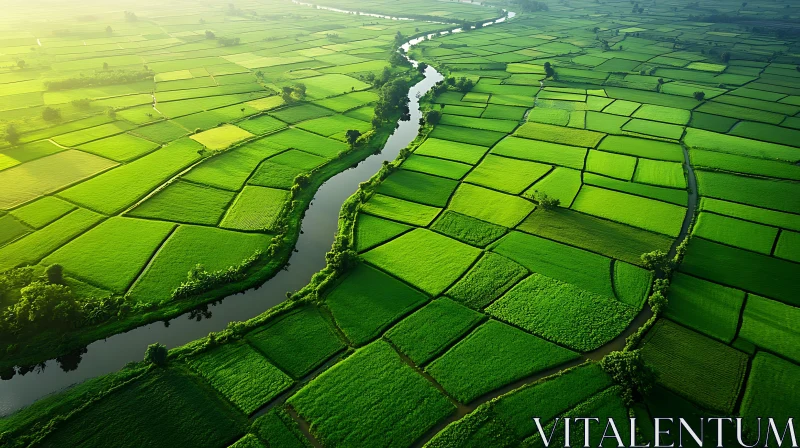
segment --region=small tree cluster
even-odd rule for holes
[[[347,142],[351,148],[355,147],[356,143],[361,135],[361,132],[358,130],[351,130],[353,129],[346,131],[346,134],[345,134]]]
[[[552,210],[560,206],[560,200],[556,198],[549,197],[546,193],[536,190],[534,193],[534,199],[538,204],[541,209],[546,210]]]
[[[168,351],[166,346],[159,343],[155,343],[148,346],[145,352],[144,361],[157,366],[161,367],[166,366],[168,358]]]
[[[5,129],[5,134],[4,138],[9,144],[14,145],[19,144],[20,136],[18,131],[13,123],[9,123]]]
[[[544,62],[544,67],[546,78],[551,78],[555,75],[555,71],[553,67],[550,62]]]
[[[651,252],[645,253],[640,256],[640,259],[645,268],[666,273],[671,269],[672,265],[671,261],[666,253],[661,250],[656,250]]]
[[[61,119],[61,114],[60,110],[49,106],[42,109],[42,118],[46,121],[55,121]]]
[[[600,365],[622,389],[621,396],[626,406],[630,406],[637,402],[641,402],[646,397],[647,397],[655,384],[656,376],[652,369],[646,365],[642,356],[638,350],[620,351],[612,352],[607,355],[601,360]]]
[[[442,115],[440,111],[436,110],[430,110],[425,113],[424,118],[424,122],[430,125],[434,126],[439,123]]]
[[[471,91],[474,86],[474,81],[465,77],[461,77],[457,79],[453,77],[448,77],[446,80],[446,84],[451,87],[460,92],[465,93]]]
[[[240,44],[240,38],[238,37],[219,37],[218,36],[217,41],[220,46],[228,47],[231,46],[235,46]]]
[[[134,12],[130,11],[124,11],[124,15],[126,23],[127,22],[134,22],[138,21],[138,18]]]
[[[695,91],[693,94],[693,96],[696,100],[701,101],[705,98],[705,92],[703,91]]]

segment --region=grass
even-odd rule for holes
[[[572,203],[582,185],[581,175],[581,171],[562,167],[556,167],[544,177],[535,182],[529,189],[524,192],[524,196],[533,199],[537,193],[541,193],[545,194],[549,197],[559,200],[559,204],[565,207]]]
[[[230,446],[232,448],[267,448],[258,438],[258,437],[252,434],[248,434],[243,437]]]
[[[617,429],[622,439],[631,432],[628,408],[620,397],[620,386],[615,386],[598,393],[594,396],[576,406],[564,414],[565,418],[575,419],[590,415],[597,416],[600,422],[606,422],[610,419],[616,422]],[[588,439],[588,446],[612,446],[605,441],[604,434],[596,430],[590,432]],[[586,435],[584,424],[576,423],[570,430],[570,439],[579,440]],[[563,433],[556,431],[556,435],[551,442],[557,446],[566,444],[566,438]],[[527,440],[541,442],[539,433]],[[607,438],[614,438],[610,434]]]
[[[590,186],[584,186],[572,205],[572,209],[614,221],[673,237],[677,236],[680,230],[685,213],[685,208],[672,204],[661,202],[646,198]]]
[[[0,154],[0,171],[34,160],[63,151],[63,149],[46,140],[37,142],[25,144],[18,147],[4,149]]]
[[[588,148],[594,148],[604,136],[602,133],[578,129],[567,128],[545,124],[528,122],[519,127],[514,134],[526,138],[540,140],[567,145]]]
[[[666,236],[610,221],[564,208],[557,208],[553,210],[538,209],[530,215],[516,228],[525,232],[582,248],[637,265],[641,263],[640,255],[658,249],[667,252],[673,240]]]
[[[587,152],[585,148],[580,148],[542,141],[528,140],[511,136],[508,136],[493,147],[491,153],[497,155],[545,163],[552,164],[579,170],[583,169],[585,156]]]
[[[180,225],[159,250],[150,264],[133,286],[129,295],[139,301],[156,303],[170,300],[172,292],[182,282],[186,280],[188,271],[199,264],[209,271],[216,271],[240,264],[245,259],[253,255],[258,248],[262,250],[269,245],[270,237],[262,234],[243,233],[209,227]]]
[[[410,226],[392,221],[385,220],[371,215],[360,213],[357,218],[355,226],[355,242],[356,250],[360,252],[366,250],[370,249],[410,229]]]
[[[518,121],[481,118],[475,118],[471,117],[445,114],[442,117],[440,121],[441,125],[458,126],[473,129],[479,129],[507,133],[512,132],[518,124]]]
[[[173,230],[175,224],[155,221],[113,217],[84,233],[48,256],[41,262],[46,265],[57,264],[62,265],[66,274],[89,282],[119,294],[126,291],[156,250]],[[113,251],[105,250],[109,247],[117,248]]]
[[[311,133],[296,129],[288,129],[268,136],[266,140],[281,147],[298,149],[327,159],[331,159],[337,156],[341,152],[349,149],[345,143],[330,139]]]
[[[689,399],[710,410],[723,413],[732,413],[745,376],[748,358],[746,354],[666,320],[660,320],[648,333],[642,343],[642,355],[658,376],[658,383],[680,395]]]
[[[697,149],[693,149],[690,153],[692,164],[695,169],[704,169],[717,170],[745,174],[751,174],[759,176],[795,180],[800,180],[800,169],[796,166],[786,162],[761,159],[745,156],[724,153],[713,151],[706,151]]]
[[[777,236],[778,229],[713,213],[701,212],[693,229],[693,235],[717,242],[769,255],[772,251],[773,244]]]
[[[625,262],[615,261],[613,271],[613,281],[617,299],[626,304],[638,310],[642,308],[648,297],[653,279],[652,272]]]
[[[255,136],[249,132],[236,126],[226,124],[222,126],[192,135],[190,138],[198,142],[207,148],[213,150],[222,150],[238,142]]]
[[[267,356],[267,358],[294,378],[302,378],[345,347],[330,323],[315,306],[305,306],[284,316],[278,316],[252,333],[247,336],[248,342]]]
[[[496,225],[449,210],[447,210],[432,224],[431,229],[471,245],[479,247],[484,247],[504,234],[507,230],[501,226]]]
[[[118,134],[131,129],[133,126],[125,122],[119,121],[108,123],[97,126],[68,133],[53,137],[53,140],[60,145],[68,147],[74,147],[80,144]]]
[[[505,132],[500,132],[444,125],[437,125],[429,136],[433,138],[488,147],[490,147],[505,136]]]
[[[67,214],[40,230],[8,244],[0,249],[0,272],[14,267],[35,264],[61,246],[101,221],[104,218],[100,215],[85,209],[78,209]]]
[[[753,360],[750,374],[741,407],[741,414],[746,420],[752,422],[759,416],[767,415],[775,419],[776,427],[782,429],[784,422],[796,415],[796,409],[795,405],[800,399],[800,368],[796,365],[765,352],[759,352]]]
[[[125,162],[139,157],[158,148],[159,144],[135,136],[127,133],[123,133],[115,136],[106,138],[81,145],[77,149],[120,162]]]
[[[655,199],[659,201],[686,207],[688,203],[688,191],[631,182],[627,182],[586,172],[583,175],[583,180],[586,185],[602,188],[641,197]]]
[[[522,193],[526,188],[544,176],[551,170],[552,166],[539,163],[496,156],[490,154],[466,177],[465,181],[515,195]]]
[[[440,294],[466,271],[480,254],[479,250],[452,239],[426,229],[415,229],[362,255],[366,261],[381,268],[433,296]],[[444,258],[439,254],[448,254]],[[436,271],[435,276],[429,274]]]
[[[411,359],[416,365],[422,365],[434,358],[453,342],[461,338],[473,328],[484,318],[482,314],[461,305],[447,298],[440,298],[428,304],[396,325],[386,333],[385,338]]]
[[[402,282],[378,270],[360,263],[338,284],[326,295],[325,302],[341,330],[354,345],[362,345],[374,339],[395,322],[428,300],[425,295]],[[381,290],[381,295],[374,294],[375,290]]]
[[[540,418],[542,422],[547,422],[558,416],[611,385],[611,378],[596,364],[589,364],[567,370],[560,374],[522,387],[510,393],[495,399],[492,403],[493,411],[497,419],[502,420],[505,425],[514,432],[515,436],[520,439],[536,433],[535,421],[527,415],[534,415]]]
[[[783,231],[780,235],[774,252],[774,256],[797,262],[800,262],[800,232]]]
[[[427,138],[414,152],[414,154],[434,157],[473,165],[477,163],[484,155],[488,151],[487,147],[449,141],[436,138]]]
[[[747,303],[744,310],[739,337],[767,350],[779,354],[796,362],[800,362],[800,334],[794,324],[800,316],[800,309],[755,295],[750,294],[747,299]]]
[[[311,444],[300,431],[299,427],[286,412],[278,407],[274,407],[270,411],[256,419],[251,426],[251,431],[257,434],[258,438],[266,443],[268,447],[275,446],[290,448],[310,448]]]
[[[690,111],[682,109],[668,107],[649,104],[644,104],[633,113],[633,117],[646,120],[650,120],[674,124],[675,125],[686,125],[690,122],[691,115]]]
[[[700,205],[701,210],[743,219],[774,226],[800,231],[800,216],[783,212],[769,210],[752,206],[710,198],[701,198]]]
[[[141,379],[134,381],[64,422],[41,442],[41,446],[130,447],[166,444],[193,446],[206,444],[223,445],[230,442],[242,434],[247,421],[233,407],[219,398],[199,379],[180,368],[158,369]],[[169,412],[153,412],[154,409],[169,410]]]
[[[608,342],[622,332],[636,315],[638,310],[614,299],[589,292],[569,284],[535,273],[523,280],[487,308],[486,312],[496,318],[522,328],[544,338],[581,352],[587,352],[595,349]]]
[[[285,206],[290,196],[286,190],[282,190],[248,185],[241,191],[228,210],[220,224],[221,227],[239,230],[252,230],[256,231],[275,230],[275,225]]]
[[[637,159],[633,157],[612,153],[594,150],[590,150],[586,159],[586,171],[592,172],[619,179],[628,181],[632,179],[637,165]]]
[[[10,215],[0,216],[0,246],[21,236],[29,232],[31,229]]]
[[[237,123],[239,127],[253,134],[261,135],[273,132],[285,128],[287,124],[275,118],[268,115],[262,115],[257,117]]]
[[[449,207],[453,211],[504,227],[513,227],[525,218],[536,207],[533,203],[522,198],[467,184],[461,184],[451,199]]]
[[[418,226],[427,226],[439,213],[441,209],[398,199],[386,195],[375,194],[369,200],[361,209],[364,212],[397,221]]]
[[[201,147],[196,143],[187,139],[181,139],[137,160],[91,179],[57,194],[70,201],[105,214],[115,214],[123,210],[171,177],[200,158],[197,151]]]
[[[172,121],[166,120],[157,123],[137,128],[130,132],[134,134],[159,143],[167,143],[188,134],[188,131]]]
[[[486,107],[481,117],[486,118],[495,119],[512,120],[521,121],[527,109],[523,107],[489,104]]]
[[[0,189],[4,192],[0,200],[0,209],[10,209],[34,200],[44,195],[63,188],[116,166],[116,162],[90,154],[79,151],[69,150],[36,159],[27,163],[0,171]]]
[[[767,142],[761,142],[740,137],[716,133],[700,129],[687,128],[686,134],[684,138],[684,142],[689,148],[715,151],[745,156],[776,160],[774,159],[796,162],[800,159],[795,148]]]
[[[367,91],[358,91],[322,100],[316,101],[316,104],[340,113],[358,108],[367,104],[377,101],[378,97],[375,93]]]
[[[290,166],[272,162],[267,160],[261,163],[261,164],[248,180],[248,184],[266,187],[278,188],[288,190],[293,186],[294,180],[298,175],[306,173],[305,169]]]
[[[394,172],[385,179],[379,186],[376,191],[381,194],[436,207],[442,207],[446,206],[449,199],[458,184],[457,181],[401,169]]]
[[[157,219],[169,221],[198,224],[217,225],[228,206],[235,196],[233,192],[182,181],[177,181],[164,188],[129,212],[127,216]]]
[[[610,277],[611,269],[610,265],[611,259],[576,248],[535,236],[514,231],[510,233],[492,245],[490,249],[499,254],[507,257],[532,271],[557,280],[570,283],[582,289],[607,297],[614,297]]]
[[[285,146],[272,144],[266,137],[245,144],[205,160],[182,177],[186,180],[232,191],[240,190],[252,173],[264,159],[277,154],[284,150]]]
[[[312,104],[301,104],[303,105],[291,106],[270,112],[270,114],[282,121],[291,124],[299,123],[299,122],[326,116],[333,115],[334,111]]]
[[[745,296],[744,292],[680,273],[675,273],[671,282],[668,298],[669,302],[667,309],[666,316],[673,320],[729,344],[735,338],[739,322],[739,318]]]
[[[406,159],[402,165],[402,169],[430,174],[456,180],[460,179],[466,175],[472,167],[470,165],[437,158],[414,154]]]
[[[755,178],[739,176],[733,174],[703,171],[697,171],[698,190],[701,195],[740,203],[792,213],[800,214],[800,203],[794,199],[800,195],[800,183],[786,181]]]
[[[293,384],[292,379],[265,359],[261,354],[246,343],[229,343],[199,355],[189,360],[189,364],[217,390],[244,413],[249,415],[287,389]]]
[[[289,404],[295,408],[302,418],[311,424],[312,433],[326,446],[407,446],[456,409],[437,389],[405,363],[387,343],[379,341],[357,351],[345,360],[321,374],[288,400]]]
[[[791,305],[800,305],[800,300],[792,287],[794,279],[800,275],[800,268],[798,264],[716,243],[700,238],[693,238],[689,244],[686,257],[681,265],[680,270],[689,274],[771,298],[780,300]]]
[[[598,149],[605,151],[658,160],[670,161],[683,163],[684,159],[682,150],[680,144],[626,136],[609,135],[599,144]]]
[[[363,90],[369,88],[369,85],[352,77],[340,74],[324,74],[326,75],[317,76],[303,79],[303,82],[308,89],[307,94],[310,98],[325,98],[339,95],[356,90]]]
[[[295,127],[322,135],[327,137],[342,133],[347,130],[357,130],[362,133],[367,132],[371,127],[371,123],[342,115],[334,115],[332,116],[322,117],[298,123]]]
[[[634,118],[624,125],[622,126],[622,130],[635,133],[675,140],[679,140],[684,132],[684,127],[682,126],[672,124]]]
[[[528,274],[527,269],[511,260],[491,252],[487,252],[459,281],[448,290],[446,294],[450,297],[473,309],[480,310],[498,298],[520,280]]]
[[[683,189],[687,188],[682,165],[678,163],[645,159],[639,159],[633,181],[653,185]]]
[[[522,378],[573,359],[577,354],[515,328],[496,321],[491,320],[476,329],[447,352],[427,366],[425,370],[450,394],[461,403],[468,403],[484,394]]]

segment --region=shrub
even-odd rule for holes
[[[534,196],[534,200],[538,203],[539,207],[545,210],[552,210],[560,206],[560,199],[550,197],[545,193],[536,191]]]
[[[148,346],[145,353],[144,357],[144,361],[162,367],[166,365],[167,361],[168,351],[166,346],[159,343],[155,343]]]
[[[42,114],[42,118],[46,121],[53,121],[57,120],[61,118],[61,114],[60,110],[49,106],[43,109]]]
[[[671,262],[668,257],[668,254],[660,250],[656,250],[651,252],[642,254],[640,258],[644,267],[651,270],[659,270],[664,271],[668,270],[671,266]]]
[[[614,381],[622,387],[621,397],[627,406],[631,406],[633,403],[642,401],[651,391],[656,379],[655,373],[646,365],[639,350],[632,350],[634,351],[611,352],[602,359],[600,363],[601,367],[611,376]]]
[[[699,101],[702,101],[705,97],[705,92],[701,91],[695,91],[693,94],[694,98]]]
[[[55,284],[63,284],[63,267],[59,264],[54,264],[46,267],[46,275],[49,282]]]
[[[434,110],[430,110],[425,113],[424,120],[427,124],[434,126],[440,122],[441,116],[442,115],[440,111]]]

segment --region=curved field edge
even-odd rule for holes
[[[159,309],[138,315],[128,316],[121,320],[114,320],[92,327],[84,328],[65,333],[61,332],[55,333],[45,332],[26,342],[26,348],[19,350],[20,354],[0,360],[0,371],[17,366],[34,365],[80,348],[98,340],[148,324],[177,317],[197,307],[261,285],[278,273],[287,263],[298,240],[304,215],[317,191],[322,184],[339,173],[364,160],[382,147],[393,131],[396,120],[392,120],[378,129],[368,143],[346,153],[343,157],[335,159],[311,174],[309,184],[301,189],[299,194],[294,200],[296,205],[280,218],[286,222],[287,231],[283,241],[272,257],[262,257],[249,269],[242,280],[221,285],[211,290],[171,303]]]

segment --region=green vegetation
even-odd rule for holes
[[[426,363],[436,356],[451,343],[459,339],[467,333],[483,319],[482,315],[447,298],[440,298],[432,302],[399,323],[386,333],[385,337],[416,364],[421,365]]]
[[[392,324],[428,300],[425,295],[390,276],[367,265],[359,264],[337,285],[326,295],[325,302],[338,326],[350,341],[355,345],[363,345],[376,337]],[[377,287],[381,292],[380,296],[373,294]]]
[[[666,316],[675,321],[727,343],[731,342],[736,335],[739,318],[744,299],[744,292],[723,286],[680,273],[675,273],[670,285],[669,302],[666,312]]]
[[[442,235],[423,229],[416,229],[395,239],[364,254],[363,258],[368,262],[413,285],[433,296],[440,294],[466,271],[480,254],[479,250]],[[447,254],[444,258],[441,254]],[[429,275],[434,272],[438,274]]]
[[[467,403],[482,395],[510,382],[563,363],[578,356],[575,353],[517,329],[496,321],[491,320],[476,329],[446,353],[426,367],[426,371],[449,393],[462,403]]]
[[[499,297],[527,274],[527,269],[504,257],[488,251],[460,280],[447,291],[447,295],[474,309],[482,309]]]
[[[275,318],[258,331],[248,335],[247,340],[270,360],[283,370],[295,378],[302,378],[333,355],[344,348],[344,344],[340,339],[331,325],[316,307],[306,306],[290,313],[285,316],[280,316]]]
[[[520,282],[503,296],[488,307],[486,312],[498,319],[508,322],[547,339],[579,351],[588,352],[602,345],[612,339],[626,328],[635,315],[637,310],[614,299],[594,294],[569,284],[552,279],[539,274],[533,274]]]
[[[800,309],[785,304],[751,294],[747,298],[747,302],[742,317],[741,327],[738,336],[759,346],[777,353],[797,362],[800,362],[800,347],[798,343],[800,336],[793,328],[793,324],[800,314]]]
[[[776,425],[781,426],[778,422],[793,417],[793,405],[799,397],[798,384],[800,377],[800,368],[796,365],[765,352],[759,352],[753,360],[750,374],[741,407],[741,415],[751,421],[758,416],[769,415],[776,419]]]
[[[742,385],[747,366],[747,355],[732,348],[665,320],[660,320],[645,337],[641,351],[644,358],[657,374],[659,384],[709,409],[723,413],[732,412]]]
[[[498,238],[505,234],[507,230],[501,226],[476,219],[447,209],[431,226],[431,229],[471,245],[479,247],[484,247]]]
[[[255,350],[247,344],[228,344],[205,353],[189,361],[190,365],[216,389],[242,411],[246,414],[250,414],[292,385],[293,381],[287,375],[271,364]]]
[[[314,435],[325,444],[336,445],[362,446],[376,440],[385,440],[403,446],[410,444],[439,421],[454,411],[454,407],[437,389],[401,360],[397,353],[386,342],[378,341],[357,351],[345,360],[320,375],[291,397],[288,401],[306,421],[310,422]]]

